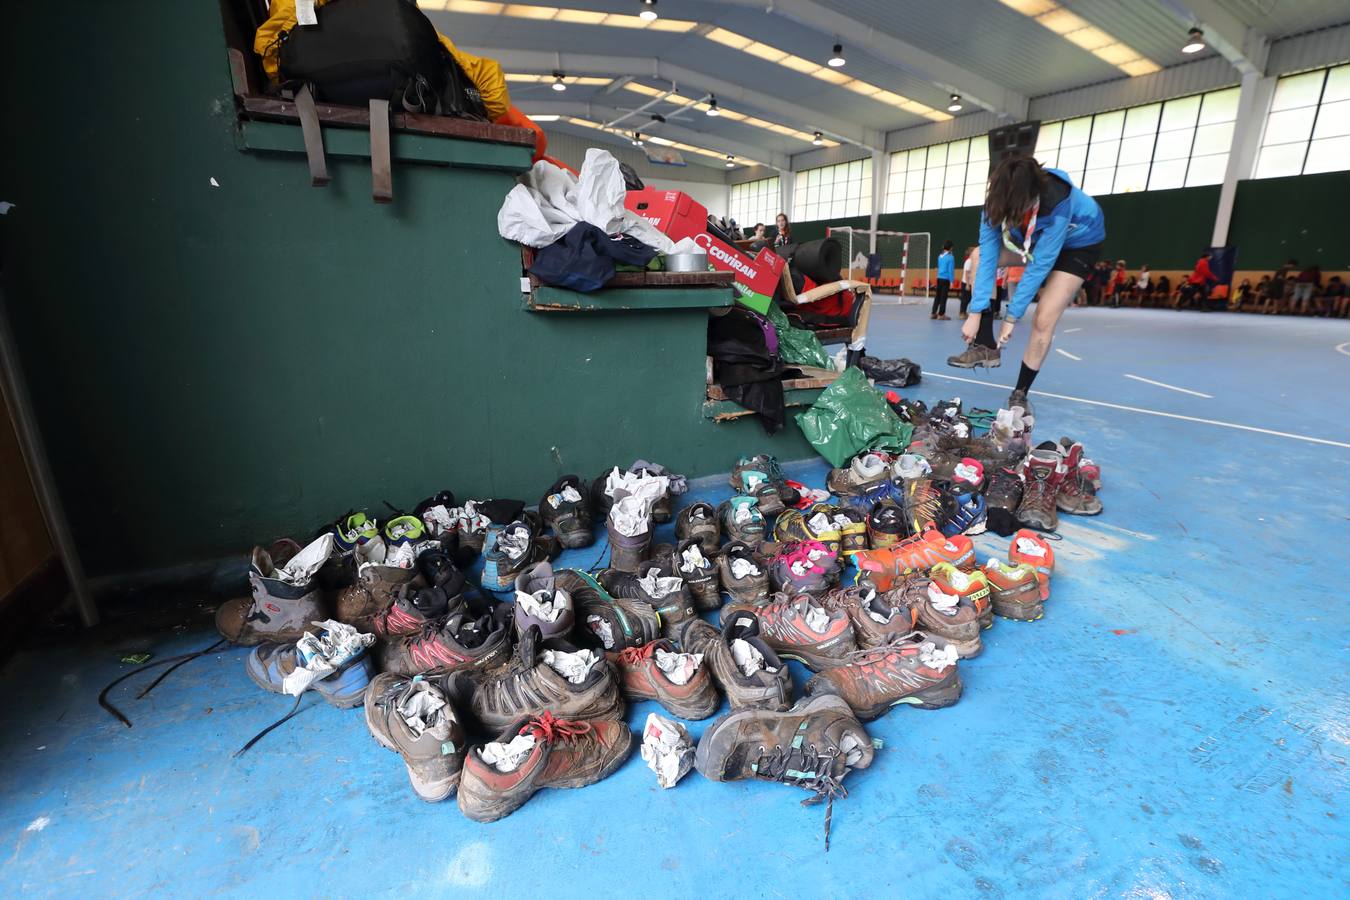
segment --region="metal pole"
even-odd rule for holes
[[[50,534],[71,586],[82,621],[87,628],[99,623],[99,614],[89,587],[47,459],[38,427],[32,411],[11,328],[4,288],[0,285],[0,388],[11,415],[38,503]]]

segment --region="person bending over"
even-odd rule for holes
[[[930,318],[936,320],[949,320],[946,310],[951,283],[954,279],[954,255],[952,251],[953,242],[949,240],[944,242],[943,248],[938,258],[936,288]]]
[[[1061,170],[1044,168],[1031,157],[1011,157],[1000,162],[992,173],[981,221],[980,242],[975,261],[976,274],[970,313],[962,327],[962,337],[970,344],[966,351],[949,359],[949,364],[964,368],[999,366],[1002,348],[1010,340],[1017,324],[1039,291],[1040,298],[1015,388],[1008,397],[1008,406],[1021,406],[1031,415],[1028,393],[1049,351],[1058,321],[1099,258],[1106,233],[1104,215],[1094,199],[1073,185],[1069,176]],[[1026,266],[1017,290],[1011,295],[998,339],[994,339],[992,319],[987,315],[996,272],[1001,264]]]

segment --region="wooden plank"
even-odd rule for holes
[[[730,400],[708,400],[703,405],[703,418],[717,422],[723,422],[755,414]],[[785,391],[785,407],[803,407],[812,405],[820,394],[820,389],[798,389]]]
[[[534,312],[581,312],[636,311],[664,309],[705,309],[731,306],[735,301],[735,291],[728,287],[702,286],[684,287],[668,286],[661,289],[631,288],[607,288],[589,293],[576,292],[552,286],[541,286],[531,294],[524,295],[524,309]]]
[[[813,389],[817,391],[829,386],[839,377],[838,373],[828,373],[827,377],[806,377],[791,379],[784,379],[782,383],[785,391],[803,389]],[[707,386],[707,399],[717,401],[728,399],[725,390],[721,385],[713,383]]]
[[[453,117],[400,112],[391,116],[391,125],[396,130],[412,133],[522,146],[534,149],[535,133],[529,129]],[[298,123],[299,119],[293,102],[282,98],[259,95],[245,95],[240,98],[245,115],[250,118]],[[367,108],[320,103],[316,106],[321,124],[369,129],[369,112]]]
[[[392,155],[396,161],[429,163],[462,167],[522,172],[530,168],[532,151],[526,147],[469,140],[402,131],[391,134]],[[265,121],[243,121],[240,130],[241,145],[244,150],[304,154],[302,129],[287,123]],[[326,127],[323,132],[327,157],[370,158],[370,138],[367,130]]]

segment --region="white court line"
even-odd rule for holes
[[[1346,342],[1336,346],[1334,349],[1338,352],[1348,356],[1350,356],[1350,342]]]
[[[1055,348],[1056,352],[1072,360],[1077,361],[1082,361],[1082,358],[1059,348]]]
[[[1124,377],[1163,388],[1207,399],[1214,399],[1212,395],[1207,394],[1192,390],[1178,387],[1150,379],[1131,374],[1124,374]]]
[[[1246,425],[1165,412],[1058,394],[1036,390],[1031,390],[1031,394],[1143,414],[1222,427],[1303,441],[1318,444],[1350,449],[1350,443],[1277,431]],[[1004,390],[1012,390],[1009,387],[958,376],[948,375],[929,371],[924,373],[924,377],[935,377]]]
[[[1075,327],[1077,328],[1066,329],[1059,333],[1067,334],[1078,332],[1084,329],[1080,327]]]
[[[1157,536],[1147,533],[1131,530],[1102,521],[1095,520],[1090,523],[1086,522],[1078,522],[1079,526],[1098,527],[1105,528],[1132,536],[1143,540],[1152,541],[1157,540]]]

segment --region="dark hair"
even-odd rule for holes
[[[944,242],[943,247],[944,250],[951,250],[953,247],[953,243],[950,239]]]
[[[765,227],[764,223],[756,223],[753,227],[754,231]]]
[[[987,197],[984,209],[986,220],[997,228],[1005,224],[1020,224],[1020,219],[1037,203],[1047,184],[1049,177],[1039,163],[1031,157],[1014,156],[1002,160],[994,169],[989,179]]]
[[[791,230],[790,220],[789,219],[785,212],[781,212],[775,216],[775,227],[778,216],[781,216],[784,220],[784,224],[779,233],[785,236],[790,236]]]

